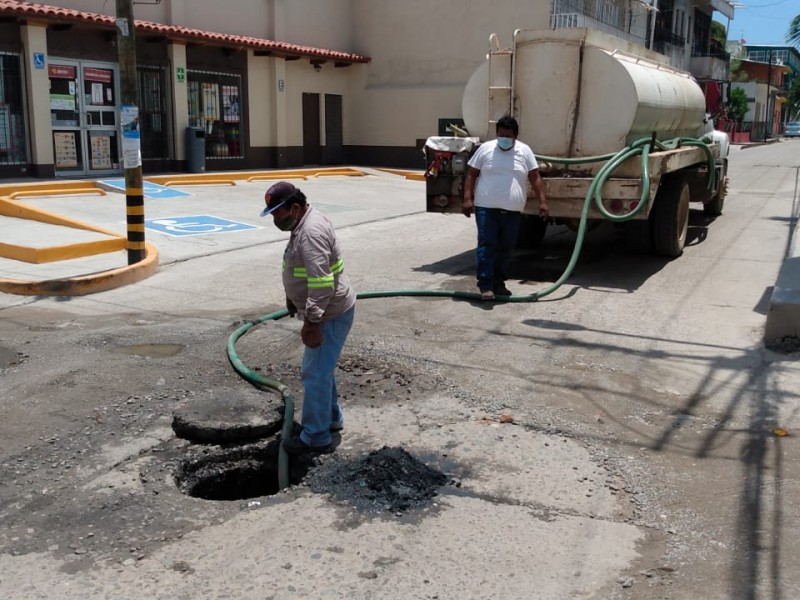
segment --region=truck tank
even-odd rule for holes
[[[660,140],[683,136],[698,137],[702,135],[705,112],[705,97],[698,84],[689,74],[672,68],[662,56],[618,38],[593,30],[576,28],[572,29],[516,31],[512,50],[490,52],[487,59],[470,78],[462,98],[462,113],[469,133],[484,140],[494,138],[494,121],[504,114],[514,114],[520,124],[520,139],[529,143],[537,154],[562,157],[594,156],[618,151],[628,143],[655,133]],[[514,101],[513,112],[510,105],[511,97]]]

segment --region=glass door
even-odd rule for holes
[[[55,170],[57,175],[81,175],[85,173],[81,128],[81,119],[79,97],[78,62],[54,61],[49,62],[48,68],[50,91],[49,99],[53,140]]]
[[[119,157],[117,89],[117,77],[115,65],[53,59],[48,66],[50,81],[50,103],[54,153],[54,162],[57,176],[86,176],[116,174],[121,172]]]
[[[86,169],[88,175],[103,175],[119,172],[120,168],[117,118],[118,112],[116,70],[114,66],[97,66],[82,62],[81,67],[83,103],[83,125],[86,153]]]

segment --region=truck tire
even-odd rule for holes
[[[690,195],[688,184],[682,176],[673,176],[662,180],[657,192],[651,216],[653,220],[653,244],[654,252],[658,255],[672,258],[680,256],[683,252],[686,240],[688,228]]]
[[[539,247],[545,235],[548,225],[547,221],[536,215],[522,214],[517,239],[517,248],[522,249],[534,249]]]
[[[727,194],[728,183],[727,170],[728,162],[726,158],[723,164],[723,168],[721,178],[719,185],[718,191],[714,198],[708,202],[704,204],[704,214],[713,217],[722,215],[725,198]]]

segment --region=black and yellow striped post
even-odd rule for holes
[[[138,120],[138,80],[136,66],[135,30],[132,0],[116,0],[118,54],[119,58],[122,108],[120,115],[122,129],[123,159],[125,171],[128,264],[134,264],[146,259],[145,234],[144,223],[145,219],[144,200]]]

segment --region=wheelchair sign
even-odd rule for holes
[[[195,215],[193,216],[171,217],[145,220],[146,229],[172,236],[185,236],[222,233],[255,229],[259,229],[259,227],[239,222],[232,221],[209,215]]]

